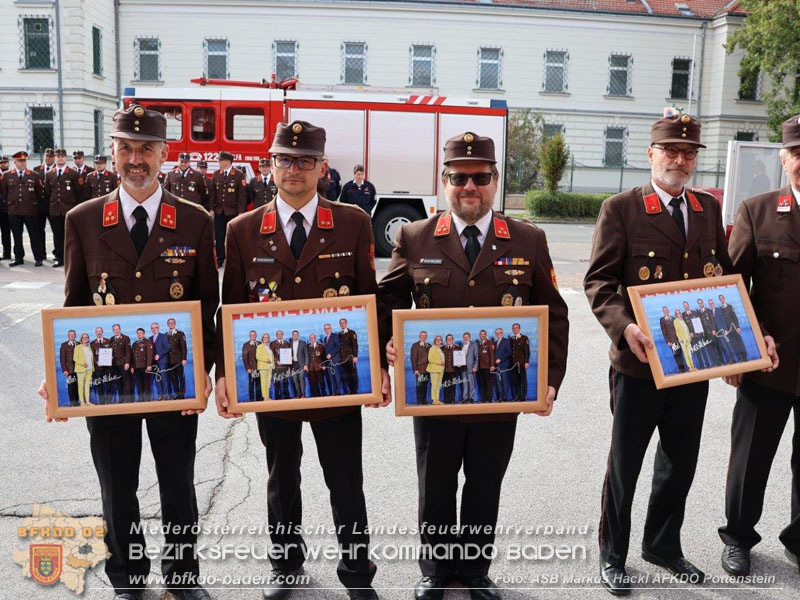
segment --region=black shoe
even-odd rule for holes
[[[469,589],[471,600],[500,600],[501,596],[495,583],[486,575],[472,577],[459,577],[460,580],[464,587]]]
[[[64,266],[64,263],[61,261],[55,261],[52,266],[54,268],[56,268]]]
[[[34,266],[37,267],[42,267],[43,265],[43,261],[39,260],[40,261],[35,261]]]
[[[365,587],[363,588],[354,588],[352,589],[348,588],[348,593],[350,600],[380,600],[375,590],[371,587]]]
[[[182,589],[171,591],[176,600],[212,600],[211,595],[204,589],[200,586],[189,589]]]
[[[600,581],[604,588],[613,595],[618,596],[625,596],[629,595],[631,591],[628,576],[624,567],[617,567],[601,561]]]
[[[262,596],[264,600],[282,600],[289,597],[292,591],[297,585],[297,577],[303,574],[304,570],[301,566],[298,570],[290,571],[279,569],[273,569],[266,585],[262,590]]]
[[[784,550],[785,555],[798,569],[800,572],[800,557],[792,552],[786,547]]]
[[[21,259],[17,259],[10,263],[10,267],[14,267],[17,266],[25,264],[23,263],[25,262]]]
[[[745,576],[749,574],[751,569],[750,549],[739,546],[725,544],[721,558],[721,563],[724,570],[729,574],[733,576]]]
[[[451,577],[441,578],[423,576],[417,583],[414,590],[414,596],[415,600],[442,600],[444,596],[444,591],[451,581]]]
[[[675,575],[693,584],[702,584],[705,579],[705,574],[690,562],[683,557],[672,559],[667,559],[642,551],[641,557],[646,561],[666,569]]]
[[[119,593],[114,596],[114,600],[141,600],[142,596],[142,591],[130,591],[128,592]]]

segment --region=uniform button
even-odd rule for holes
[[[712,255],[715,255],[716,252],[715,249],[712,249],[711,252]]]
[[[136,279],[137,278],[141,278],[142,277],[142,273],[139,271],[138,270],[135,274]]]
[[[142,296],[137,294],[134,298],[135,301],[137,302],[141,302],[142,298]]]
[[[469,280],[468,284],[470,287],[474,287],[475,285],[475,280]]]
[[[651,250],[648,254],[648,256],[652,258],[653,257],[655,257],[655,252]]]
[[[104,272],[100,275],[102,279],[106,279],[108,278],[108,274]]]
[[[265,284],[266,282],[265,277],[264,279],[263,277],[259,279],[259,283],[261,284]]]
[[[300,276],[296,276],[294,280],[295,283],[298,284],[302,282],[302,278]]]
[[[688,273],[684,273],[684,279],[688,279],[689,278],[689,274]]]
[[[518,281],[515,277],[512,281],[512,282],[514,285],[518,285]]]
[[[338,278],[340,277],[340,273],[339,272],[335,272],[335,278],[339,279]]]
[[[688,259],[689,255],[688,252],[685,252],[684,255],[684,259]]]
[[[780,253],[776,251],[776,252],[773,253],[773,257],[777,259],[778,257],[779,259]]]
[[[430,282],[430,278],[428,277],[427,276],[424,280],[424,284],[429,284]]]
[[[174,270],[172,274],[174,276],[172,277],[177,277],[179,274],[180,273],[176,270]]]

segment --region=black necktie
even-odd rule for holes
[[[131,236],[139,256],[141,256],[149,235],[147,224],[147,219],[148,215],[146,210],[142,206],[138,206],[133,212],[136,222],[130,230]]]
[[[478,239],[480,232],[479,228],[474,225],[468,225],[462,232],[467,239],[465,250],[470,266],[474,265],[480,251],[480,245]]]
[[[299,211],[295,211],[290,218],[295,222],[295,228],[291,238],[290,247],[295,258],[299,260],[302,250],[307,238],[306,232],[303,223],[304,217]]]
[[[57,175],[57,179],[59,179],[60,180],[62,176],[62,171],[63,170],[59,169]]]
[[[682,235],[684,240],[686,239],[686,231],[684,219],[681,209],[682,198],[672,198],[669,204],[673,207],[672,213],[672,217],[679,229]]]

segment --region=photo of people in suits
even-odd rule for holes
[[[525,317],[500,323],[497,318],[417,320],[404,320],[403,325],[403,336],[406,361],[405,375],[406,405],[425,406],[537,401],[538,362],[537,358],[538,322],[537,317]]]
[[[57,380],[58,402],[59,407],[98,406],[194,398],[194,377],[186,377],[186,373],[193,373],[191,317],[189,313],[179,312],[174,314],[141,314],[126,316],[59,318],[53,320],[54,352]]]

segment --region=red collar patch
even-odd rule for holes
[[[440,216],[437,223],[434,233],[435,237],[441,237],[446,236],[450,234],[452,220],[449,214],[445,213]]]
[[[333,217],[331,209],[322,206],[318,206],[317,211],[317,225],[319,229],[333,229],[334,225]]]
[[[508,229],[508,225],[506,221],[495,217],[493,218],[494,230],[495,236],[499,239],[510,239],[510,233]]]
[[[689,202],[692,208],[696,212],[703,212],[702,206],[696,196],[690,192],[685,193],[689,199]]]
[[[662,204],[655,192],[654,192],[643,197],[645,209],[647,214],[657,214],[662,212]]]
[[[69,172],[69,167],[67,166],[65,166],[63,170],[63,173],[65,173]],[[79,171],[80,173],[80,170]]]
[[[777,211],[780,212],[790,212],[791,210],[792,199],[792,195],[788,195],[784,196],[778,196]]]
[[[271,212],[266,211],[263,215],[260,231],[261,234],[273,234],[276,230],[276,215],[277,213],[273,211]]]
[[[159,224],[163,227],[174,230],[176,227],[176,207],[162,202],[161,205]]]
[[[118,224],[119,210],[119,201],[112,201],[104,204],[103,213],[103,226],[106,227],[114,226]]]

